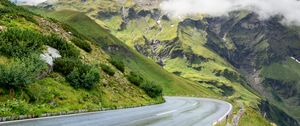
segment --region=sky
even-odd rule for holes
[[[296,0],[167,0],[162,2],[160,6],[162,10],[169,14],[170,16],[175,17],[183,17],[188,15],[201,14],[206,14],[212,16],[225,16],[231,11],[244,9],[245,10],[249,10],[257,13],[261,17],[259,18],[263,20],[276,15],[282,15],[284,18],[282,22],[289,25],[300,25],[300,1]]]

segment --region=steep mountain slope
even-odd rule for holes
[[[280,24],[280,17],[275,17],[265,21],[260,21],[257,15],[249,12],[245,17],[238,19],[236,18],[240,13],[232,13],[232,16],[228,18],[222,18],[210,19],[206,20],[209,24],[207,31],[214,37],[208,42],[207,46],[217,52],[231,62],[234,66],[242,71],[247,78],[253,88],[255,89],[265,96],[279,107],[287,112],[295,118],[299,117],[299,85],[299,78],[300,64],[296,61],[299,59],[300,51],[300,39],[297,30],[286,27]],[[225,41],[229,41],[226,43],[230,43],[235,46],[233,49],[219,45]],[[215,30],[213,29],[219,25],[219,30]],[[236,22],[230,21],[232,20],[236,20]]]
[[[137,0],[119,1],[108,1],[104,0],[94,1],[78,1],[71,0],[67,1],[58,1],[54,6],[45,4],[44,7],[53,10],[70,9],[82,11],[100,25],[110,30],[113,35],[125,42],[125,44],[136,50],[140,53],[156,62],[168,71],[182,77],[197,83],[202,86],[207,88],[219,95],[227,96],[231,100],[235,102],[238,108],[239,101],[246,106],[246,113],[242,120],[242,125],[253,125],[257,119],[256,125],[262,125],[264,121],[261,120],[264,113],[272,120],[281,125],[299,125],[290,116],[297,119],[299,112],[291,109],[294,107],[299,108],[299,94],[299,63],[297,62],[299,58],[299,33],[297,28],[292,29],[280,24],[280,17],[275,17],[265,21],[260,21],[254,13],[243,11],[233,12],[227,17],[220,17],[212,18],[199,15],[181,20],[171,19],[157,8],[159,1],[145,1],[141,2]],[[65,17],[71,13],[64,16],[56,16],[66,12],[59,11],[57,12],[47,12],[50,16],[58,18]],[[257,91],[271,102],[265,102],[255,95]],[[258,117],[254,118],[253,111],[260,111],[262,115],[256,113]],[[280,110],[284,110],[289,115],[287,115]]]
[[[176,94],[181,95],[189,95],[202,96],[219,97],[216,93],[210,91],[206,88],[202,86],[198,85],[191,81],[186,80],[169,73],[161,68],[156,64],[152,61],[142,56],[134,50],[128,47],[123,43],[119,40],[110,34],[96,23],[88,17],[82,13],[70,10],[63,10],[59,11],[49,12],[45,13],[40,11],[40,12],[53,18],[57,19],[70,25],[76,29],[81,33],[86,36],[90,38],[112,57],[121,60],[123,60],[127,67],[136,72],[137,72],[147,79],[156,83],[160,84],[164,89],[165,95],[172,95]]]
[[[33,117],[40,116],[44,113],[64,113],[69,111],[86,110],[99,110],[99,108],[107,108],[126,107],[145,105],[164,102],[161,96],[153,97],[149,95],[149,91],[134,85],[127,79],[128,74],[121,71],[115,63],[111,62],[111,57],[95,44],[72,28],[66,25],[51,19],[45,18],[32,13],[5,0],[1,0],[0,3],[0,117],[10,116],[8,119],[18,118],[19,115],[27,115],[27,117]],[[125,68],[126,71],[132,71],[128,68]],[[53,59],[56,59],[53,65]]]

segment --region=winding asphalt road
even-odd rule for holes
[[[0,123],[1,126],[142,126],[146,125],[153,126],[211,126],[212,124],[225,118],[227,114],[229,114],[232,108],[231,104],[223,101],[218,100],[197,98],[177,97],[166,97],[166,103],[158,105],[126,109],[97,112],[72,115],[34,119]]]

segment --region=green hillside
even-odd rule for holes
[[[99,46],[113,57],[117,59],[123,60],[126,64],[126,66],[132,70],[141,74],[146,78],[150,80],[160,84],[164,89],[164,95],[188,95],[201,96],[218,97],[218,95],[204,87],[196,84],[194,82],[188,81],[169,73],[161,68],[161,67],[149,59],[145,58],[141,55],[127,46],[118,39],[113,36],[108,32],[88,17],[83,13],[78,12],[69,10],[61,10],[63,11],[58,11],[47,13],[48,16],[54,18],[63,22],[70,25],[76,29],[82,34],[88,37],[93,39],[93,41],[99,45]]]
[[[165,96],[166,95],[193,96],[204,97],[224,98],[235,105],[234,114],[240,109],[241,102],[246,108],[245,121],[241,122],[244,125],[258,124],[263,125],[271,125],[264,119],[263,119],[259,112],[257,112],[260,101],[260,98],[243,86],[242,81],[240,82],[234,80],[230,80],[230,76],[227,78],[223,76],[225,68],[229,74],[238,77],[238,75],[233,67],[223,59],[208,49],[198,46],[193,48],[196,52],[199,51],[199,56],[203,52],[211,55],[204,55],[207,59],[211,58],[211,60],[204,63],[195,61],[193,65],[191,67],[189,61],[180,58],[174,59],[168,59],[165,61],[170,62],[164,66],[165,70],[162,69],[159,65],[154,62],[155,60],[151,58],[146,58],[128,46],[132,45],[130,42],[125,41],[126,45],[122,42],[107,32],[109,30],[103,28],[98,24],[83,13],[70,10],[47,11],[42,9],[34,8],[30,7],[30,10],[54,18],[72,26],[84,35],[94,40],[99,46],[113,57],[119,59],[123,59],[127,67],[141,74],[146,78],[152,79],[163,87]],[[188,44],[194,40],[184,38],[184,34],[181,41],[182,43]],[[201,67],[201,65],[205,65],[203,70],[195,70],[196,67]],[[222,76],[215,74],[219,71]],[[252,120],[247,120],[247,118],[255,118]],[[212,62],[216,59],[219,63]],[[179,50],[184,49],[184,47],[180,47]],[[192,45],[185,45],[187,48]],[[163,46],[160,48],[169,48]],[[182,73],[180,75],[175,73]],[[114,31],[110,32],[114,34]],[[111,37],[104,37],[109,36]]]
[[[112,62],[112,58],[88,38],[78,32],[69,26],[58,22],[32,13],[5,0],[0,1],[0,97],[0,116],[4,117],[8,116],[13,117],[20,115],[30,115],[35,117],[40,116],[44,113],[52,113],[83,110],[87,110],[92,111],[96,109],[105,108],[113,109],[119,107],[128,107],[153,104],[163,102],[160,92],[159,87],[146,82],[139,87],[131,83],[127,78],[128,74],[123,72],[122,68],[130,72],[130,68],[122,67],[121,62]],[[57,50],[62,57],[55,60],[53,68],[43,60],[41,60],[41,54],[45,53],[49,50],[49,46]]]
[[[258,20],[255,14],[245,11],[239,11],[230,13],[227,17],[208,17],[201,15],[192,16],[188,18],[179,20],[170,18],[165,14],[159,10],[158,5],[155,1],[140,2],[135,0],[115,1],[100,0],[96,1],[89,0],[80,2],[75,0],[63,1],[63,0],[51,5],[40,5],[45,9],[29,8],[33,11],[56,19],[65,22],[79,30],[82,29],[82,33],[92,38],[108,53],[118,59],[123,59],[124,53],[129,60],[125,61],[128,67],[134,69],[139,68],[139,73],[143,74],[146,78],[155,78],[164,87],[166,95],[195,95],[195,93],[183,91],[192,89],[188,85],[184,90],[179,86],[168,85],[180,82],[178,85],[189,83],[200,86],[201,92],[195,96],[224,97],[235,105],[235,112],[239,110],[240,104],[244,105],[246,109],[246,113],[241,122],[242,125],[268,125],[263,116],[265,112],[269,120],[281,125],[297,125],[296,120],[299,112],[291,110],[290,104],[297,108],[299,105],[299,86],[298,64],[289,58],[293,56],[299,59],[299,39],[297,30],[286,27],[281,25],[276,17],[266,21],[254,22]],[[106,35],[103,30],[115,36],[120,40],[115,40],[103,41],[95,36]],[[155,66],[160,69],[158,65],[174,75],[154,69],[148,66]],[[156,73],[165,73],[174,79],[161,79],[162,76]],[[80,24],[85,23],[86,28]],[[282,33],[283,37],[277,36]],[[150,62],[151,65],[144,66]],[[73,10],[82,11],[80,13]],[[288,92],[291,88],[293,92]]]
[[[291,58],[288,58],[286,61],[278,63],[274,63],[268,66],[266,66],[262,69],[261,76],[263,76],[268,79],[265,80],[265,86],[269,88],[267,89],[271,92],[275,92],[269,97],[271,97],[273,102],[277,103],[277,105],[289,112],[296,117],[300,117],[299,110],[300,109],[299,104],[299,98],[297,98],[297,91],[300,90],[300,73],[299,68],[300,70],[300,64]],[[288,92],[290,93],[285,93]]]

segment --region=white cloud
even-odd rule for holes
[[[37,5],[43,2],[48,1],[46,0],[10,0],[13,1],[17,1],[19,3],[30,5]]]
[[[300,24],[300,2],[297,0],[167,0],[162,2],[160,6],[162,9],[164,11],[170,15],[176,17],[182,17],[187,15],[202,14],[207,14],[211,16],[218,16],[227,15],[229,11],[239,10],[243,9],[253,11],[259,14],[261,19],[266,19],[270,17],[278,14],[284,16],[284,23],[291,24]]]

